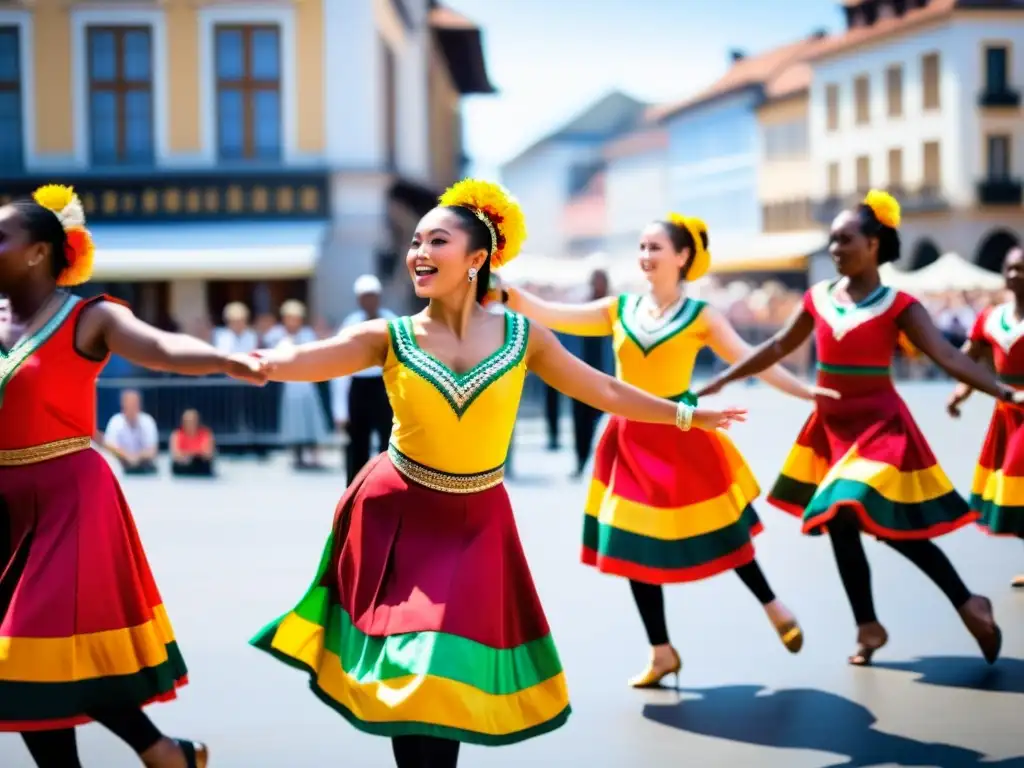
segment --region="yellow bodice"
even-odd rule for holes
[[[517,313],[505,312],[505,341],[501,348],[465,373],[458,374],[418,346],[410,317],[389,320],[390,345],[383,371],[383,378],[394,415],[391,445],[402,455],[421,465],[446,473],[463,475],[487,472],[502,466],[506,458],[526,376],[526,353],[529,331],[528,319]]]
[[[688,392],[697,355],[708,342],[708,331],[703,313],[706,302],[687,298],[661,321],[654,322],[637,311],[641,308],[642,296],[621,295],[611,308],[611,316],[617,377],[652,394],[663,397],[676,397]]]

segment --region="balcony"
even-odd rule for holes
[[[904,190],[899,194],[892,192],[900,202],[903,212],[908,214],[917,213],[932,213],[948,210],[950,206],[940,187],[932,185],[926,185],[914,190]]]
[[[845,196],[830,196],[817,201],[813,205],[813,217],[815,221],[828,226],[832,221],[847,205],[851,200]]]
[[[211,222],[256,220],[263,221],[311,221],[328,219],[331,213],[328,172],[317,170],[234,171],[230,174],[206,171],[184,172],[160,170],[159,175],[124,175],[120,177],[90,175],[38,178],[22,177],[0,180],[0,204],[29,195],[39,186],[54,181],[73,186],[80,197],[87,216],[92,223]]]
[[[1024,185],[1020,179],[1000,178],[1001,179],[988,178],[979,182],[977,186],[979,203],[983,205],[1004,206],[1020,206],[1024,201]]]
[[[979,94],[978,101],[979,107],[986,108],[1008,108],[1015,109],[1021,106],[1021,94],[1019,90],[1008,88],[1002,88],[998,90],[985,89]]]

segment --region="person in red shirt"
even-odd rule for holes
[[[201,424],[198,410],[188,409],[182,414],[180,427],[173,431],[170,438],[170,450],[172,461],[172,475],[181,476],[210,477],[214,475],[213,464],[215,452],[215,443],[212,431]]]
[[[0,732],[19,732],[39,768],[80,768],[74,727],[98,721],[126,742],[150,768],[205,768],[208,758],[206,746],[165,736],[142,711],[146,704],[175,698],[177,689],[187,682],[187,670],[125,498],[108,461],[90,446],[96,431],[96,379],[112,353],[145,368],[190,375],[227,374],[257,382],[266,382],[259,363],[249,356],[227,355],[192,337],[161,331],[137,319],[128,308],[104,295],[85,301],[64,289],[88,281],[92,271],[93,246],[80,201],[70,188],[51,184],[0,209],[0,291],[10,299],[11,323],[0,331],[0,649]]]

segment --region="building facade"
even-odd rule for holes
[[[526,247],[530,252],[550,256],[568,255],[572,241],[579,239],[576,233],[566,228],[565,206],[586,190],[596,176],[604,172],[603,147],[608,141],[631,130],[642,117],[647,105],[623,93],[613,91],[590,106],[566,124],[534,143],[504,164],[501,169],[501,180],[520,200],[529,225],[529,236]]]
[[[668,132],[657,123],[648,123],[633,132],[609,143],[603,151],[606,165],[606,250],[617,259],[637,252],[639,235],[647,224],[663,217],[671,208],[669,201]]]
[[[73,183],[82,198],[98,242],[96,284],[127,296],[146,318],[184,326],[206,316],[216,322],[226,301],[243,300],[257,312],[272,312],[286,298],[307,299],[313,312],[334,323],[353,305],[352,280],[363,271],[393,276],[410,224],[443,186],[458,177],[463,166],[459,104],[464,93],[492,92],[483,63],[479,29],[430,0],[305,0],[300,3],[214,0],[108,1],[35,0],[0,5],[0,200],[28,193],[40,182]]]
[[[954,252],[990,269],[998,269],[1007,250],[1024,232],[1021,180],[1024,176],[1024,112],[1021,108],[1021,90],[1024,86],[1024,6],[1012,1],[982,3],[970,0],[918,0],[912,3],[878,0],[847,4],[848,30],[812,59],[813,73],[809,108],[812,163],[818,218],[824,222],[872,186],[893,190],[903,205],[903,268],[915,269],[936,259],[941,253]]]

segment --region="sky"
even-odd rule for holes
[[[473,175],[499,180],[499,166],[544,135],[562,125],[610,90],[618,89],[654,103],[679,100],[714,81],[726,71],[731,48],[754,53],[803,37],[822,27],[837,32],[843,24],[839,0],[579,0],[441,0],[481,26],[488,71],[499,94],[464,99],[465,139]]]

